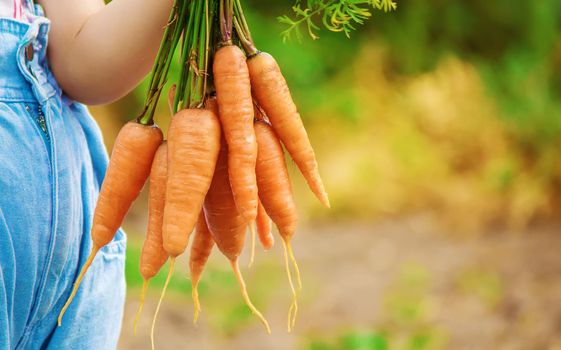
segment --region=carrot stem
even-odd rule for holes
[[[140,297],[140,301],[138,310],[134,320],[133,327],[133,331],[135,336],[137,333],[137,328],[138,322],[140,319],[142,311],[144,306],[146,293],[147,293],[147,289],[149,281],[148,279],[143,279],[143,284],[141,293]]]
[[[232,42],[233,13],[233,4],[234,6],[233,0],[220,0],[220,15],[221,31],[222,45],[230,45]]]
[[[204,76],[202,84],[202,93],[200,104],[204,104],[204,100],[206,96],[207,86],[207,82],[209,74],[208,66],[210,54],[210,38],[212,26],[213,22],[210,17],[213,11],[212,2],[210,5],[208,0],[206,0],[205,5],[205,18],[204,45],[200,46],[204,48],[203,54],[204,56],[203,65],[203,70]]]
[[[144,125],[152,125],[155,111],[162,89],[165,84],[171,61],[181,33],[186,12],[186,7],[183,3],[180,8],[177,0],[175,0],[165,30],[154,65],[152,70],[149,87],[144,108],[137,121]]]
[[[180,78],[178,89],[178,93],[174,101],[174,109],[193,108],[202,108],[206,93],[208,72],[207,72],[209,57],[211,19],[210,18],[211,5],[208,0],[195,0],[190,3],[190,12],[189,21],[185,30],[182,46]]]
[[[154,333],[156,321],[160,308],[166,292],[167,288],[172,276],[174,268],[175,261],[175,257],[171,257],[170,260],[170,265],[168,275],[165,282],[156,310],[154,316],[151,327],[151,342],[152,350],[156,349],[155,348],[154,337]]]
[[[194,87],[192,93],[194,93],[190,102],[190,106],[196,108],[201,108],[204,103],[204,98],[206,94],[206,82],[208,74],[207,67],[209,54],[208,49],[209,45],[208,41],[209,37],[209,0],[205,0],[203,10],[204,17],[199,32],[199,36],[197,44],[198,53],[197,56],[198,59],[196,63],[197,68],[194,73],[195,73]]]
[[[167,45],[170,35],[171,30],[170,28],[172,23],[174,23],[174,19],[177,13],[177,0],[173,4],[163,37],[158,50],[157,56],[154,63],[150,77],[149,87],[143,112],[142,112],[140,117],[138,118],[138,122],[144,125],[148,125],[150,123],[150,119],[149,114],[146,113],[153,98],[156,92],[154,82],[159,79],[159,74],[162,64],[165,60],[165,51],[167,51]]]
[[[187,25],[183,33],[183,39],[181,51],[181,57],[180,62],[181,66],[179,84],[177,88],[174,100],[174,107],[173,112],[175,113],[179,110],[183,108],[184,95],[185,85],[187,78],[188,67],[187,70],[185,66],[188,62],[188,58],[190,47],[190,35],[186,34],[192,32],[195,15],[190,15],[188,20]],[[189,4],[189,14],[193,14],[196,6],[195,2],[193,1],[189,3],[186,0],[184,3],[185,5]]]
[[[66,311],[67,310],[76,294],[79,287],[88,269],[92,263],[94,259],[100,248],[94,244],[90,253],[78,276],[74,285],[71,293],[68,299],[62,309],[59,315],[58,320],[58,326],[60,327],[62,323],[62,319]]]
[[[238,281],[241,290],[242,296],[246,304],[252,312],[254,314],[259,318],[264,325],[268,334],[271,334],[271,330],[269,325],[267,321],[258,309],[252,303],[248,294],[246,285],[240,270],[237,259],[235,260],[231,260],[230,262],[236,278]]]
[[[183,103],[184,107],[191,108],[191,94],[194,93],[193,85],[194,75],[198,73],[193,70],[193,62],[198,62],[197,52],[198,38],[201,26],[201,5],[203,4],[203,0],[196,0],[192,2],[195,4],[193,15],[195,16],[194,23],[191,33],[184,33],[191,35],[191,40],[186,48],[187,60],[183,62],[182,69],[186,69],[186,75],[187,79],[185,84],[186,88],[185,91],[181,91],[183,98]]]
[[[240,0],[234,0],[234,16],[233,23],[235,27],[243,47],[247,54],[250,57],[259,53],[259,50],[256,48],[252,38],[250,30],[246,20]]]
[[[258,53],[258,51],[253,45],[247,38],[244,34],[240,24],[237,18],[234,18],[234,25],[241,43],[248,56],[252,56]]]

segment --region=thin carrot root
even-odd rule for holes
[[[298,286],[298,290],[301,291],[302,289],[302,283],[300,271],[296,260],[293,251],[292,247],[290,243],[291,242],[287,242],[287,247],[290,258],[291,261],[296,274],[296,277]]]
[[[293,303],[295,302],[293,301],[290,306],[288,313],[288,318],[287,323],[289,328],[288,332],[290,332],[293,330],[294,326],[292,320],[293,322],[293,316],[295,311],[295,307],[297,310],[297,304]]]
[[[77,278],[72,290],[71,294],[63,307],[59,315],[58,320],[58,326],[61,327],[62,319],[66,311],[70,305],[77,292],[82,280],[93,261],[100,248],[94,244],[90,253]]]
[[[138,322],[140,319],[142,311],[144,306],[146,293],[147,293],[147,289],[149,281],[148,279],[143,279],[143,284],[141,293],[140,297],[140,301],[138,310],[134,320],[133,327],[134,335],[138,334],[137,333],[137,328]]]
[[[173,273],[175,260],[175,257],[171,257],[170,260],[170,265],[168,275],[165,282],[159,301],[156,309],[151,327],[151,342],[152,350],[155,350],[154,335],[155,325],[157,317],[169,283],[171,279]]]
[[[251,267],[253,265],[255,256],[256,236],[255,223],[253,222],[249,225],[251,237],[251,247],[250,258],[249,262],[248,267]]]
[[[300,272],[297,262],[294,255],[292,247],[289,241],[288,243],[287,241],[286,245],[289,255],[291,261],[294,269],[295,271],[298,288],[295,296],[294,305],[294,309],[292,321],[292,328],[294,328],[296,320],[297,310],[298,312],[297,302],[298,294],[301,292],[302,288],[302,284]]]
[[[194,305],[194,307],[193,324],[197,324],[200,312],[201,312],[201,308],[198,291],[198,280],[197,282],[193,282],[192,287],[192,297]]]
[[[298,307],[297,302],[297,293],[293,282],[292,275],[289,264],[288,252],[287,243],[283,240],[284,255],[285,263],[285,268],[287,275],[289,283],[293,296],[292,303],[289,309],[288,316],[287,332],[291,332],[293,327],[293,320],[295,319]]]
[[[235,275],[237,279],[241,290],[242,296],[246,304],[252,312],[252,313],[256,315],[264,325],[268,334],[271,334],[271,330],[268,322],[257,308],[253,304],[250,299],[247,290],[246,285],[240,270],[237,260],[231,260],[231,265]]]

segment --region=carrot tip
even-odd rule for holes
[[[94,244],[89,255],[80,272],[75,282],[71,293],[68,299],[62,309],[59,315],[57,322],[59,328],[62,323],[62,319],[66,311],[70,305],[72,301],[75,296],[85,274],[89,268],[93,261],[96,255],[100,248]]]
[[[151,327],[151,342],[152,350],[155,350],[154,335],[155,325],[158,314],[166,291],[169,283],[171,279],[173,272],[175,260],[175,257],[171,257],[170,260],[170,265],[168,275],[165,282],[155,313],[153,319]]]
[[[330,201],[326,192],[324,192],[322,196],[319,198],[321,202],[325,207],[329,209],[331,208]]]
[[[272,229],[268,234],[268,238],[269,238],[271,243],[270,244],[269,246],[264,248],[265,251],[270,251],[274,246],[274,237]]]
[[[251,236],[251,245],[250,258],[248,266],[249,268],[253,265],[255,256],[256,236],[255,223],[253,222],[252,221],[249,225]]]
[[[242,296],[246,304],[252,312],[254,314],[258,317],[265,327],[268,334],[271,334],[271,330],[268,322],[257,308],[253,304],[250,299],[247,290],[246,285],[238,265],[237,260],[231,260],[231,265],[234,272],[235,276],[238,281],[241,290]]]
[[[142,291],[141,291],[139,307],[133,323],[133,333],[136,337],[137,332],[137,328],[138,322],[140,319],[143,308],[145,302],[145,298],[147,290],[149,280],[144,278],[143,282]]]

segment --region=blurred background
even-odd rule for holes
[[[492,1],[398,0],[398,11],[387,14],[376,12],[371,20],[348,39],[343,35],[320,30],[320,39],[283,44],[276,17],[290,12],[291,1],[249,1],[244,3],[257,47],[276,56],[297,102],[320,163],[320,169],[332,203],[331,211],[320,207],[290,160],[289,165],[300,217],[299,229],[293,242],[305,282],[295,332],[287,334],[286,318],[291,296],[283,268],[281,245],[268,252],[258,249],[256,264],[248,270],[246,254],[241,259],[251,297],[274,327],[269,337],[244,305],[226,259],[215,250],[203,277],[200,289],[203,311],[199,325],[194,327],[186,257],[180,259],[156,327],[157,349],[306,349],[310,350],[369,349],[561,349],[561,161],[561,2],[557,0],[523,1],[497,0]],[[152,282],[137,337],[131,331],[142,281],[137,266],[147,218],[146,192],[128,215],[125,226],[129,236],[126,269],[128,295],[120,349],[149,349],[150,322],[168,267]],[[124,99],[111,105],[91,108],[103,130],[109,150],[121,125],[140,112],[146,90],[145,83]],[[157,111],[157,123],[166,130],[171,116],[164,102]],[[177,78],[177,67],[173,67],[171,82]]]

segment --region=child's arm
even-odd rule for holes
[[[66,94],[78,101],[89,104],[98,104],[107,103],[123,96],[135,87],[151,68],[172,6],[172,0],[114,0],[105,6],[103,0],[39,0],[52,24],[49,36],[48,54],[51,68],[59,84]]]

